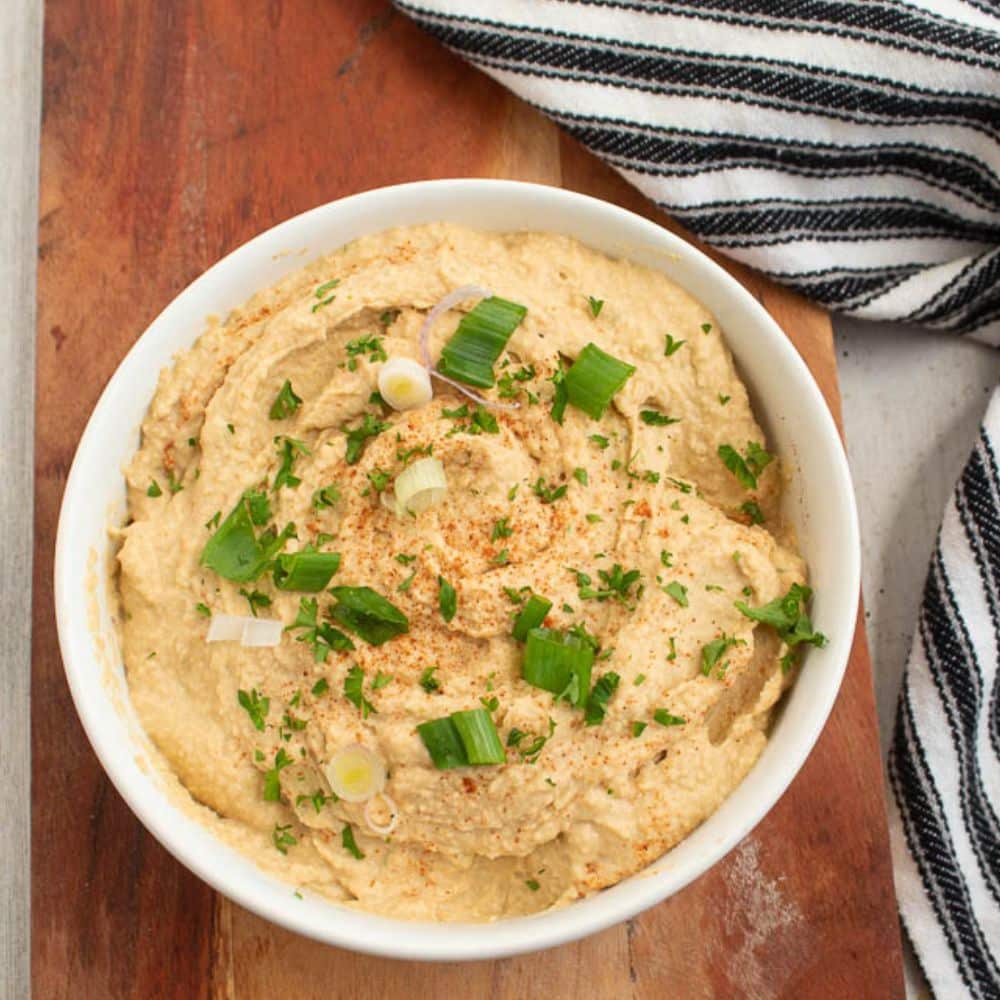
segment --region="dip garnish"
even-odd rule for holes
[[[368,718],[369,714],[377,714],[377,708],[363,695],[363,687],[365,676],[364,671],[355,663],[349,669],[345,677],[343,691],[345,698],[359,709],[362,719]]]
[[[591,726],[600,724],[605,716],[608,702],[620,683],[620,676],[614,672],[608,672],[596,681],[587,700],[585,708],[585,724]]]
[[[552,602],[541,596],[532,594],[522,609],[515,618],[512,630],[513,637],[519,641],[525,641],[530,631],[541,626],[552,607]]]
[[[294,392],[290,380],[286,379],[278,393],[269,411],[269,419],[274,420],[283,420],[293,415],[301,405],[302,399]]]
[[[431,401],[433,393],[430,377],[425,367],[412,359],[403,357],[392,357],[379,369],[378,380],[379,394],[386,404],[399,411],[409,410],[425,405]]]
[[[528,309],[524,306],[496,296],[483,299],[469,312],[463,316],[456,331],[442,349],[437,367],[441,374],[466,384],[489,389],[495,384],[493,366],[499,358],[514,331],[524,318]]]
[[[724,654],[730,649],[740,645],[746,645],[746,640],[730,636],[725,634],[713,640],[702,648],[701,661],[701,673],[706,676],[710,674],[712,669]]]
[[[531,485],[531,489],[540,499],[543,503],[549,504],[563,497],[566,493],[568,489],[568,484],[562,484],[558,486],[552,485],[546,485],[542,477],[540,475],[535,483]]]
[[[640,412],[640,419],[646,424],[652,426],[666,426],[680,422],[680,418],[673,418],[657,410],[649,409],[645,409]]]
[[[435,457],[428,457],[417,460],[403,470],[397,477],[394,484],[394,508],[397,515],[412,514],[419,514],[442,502],[447,495],[448,485],[444,467],[441,461]]]
[[[604,304],[604,300],[596,298],[592,296],[588,296],[588,301],[593,318],[598,318]]]
[[[449,582],[439,575],[438,580],[439,589],[438,594],[439,609],[443,619],[447,622],[451,622],[457,612],[457,597],[455,589]]]
[[[245,492],[232,510],[206,544],[200,559],[201,564],[213,570],[226,579],[236,582],[249,582],[257,579],[281,550],[287,539],[295,535],[295,526],[289,523],[279,535],[272,526],[257,536],[253,527],[264,525],[270,518],[270,505],[266,495],[258,491],[249,490]]]
[[[341,498],[341,493],[339,487],[335,484],[331,484],[314,491],[311,501],[313,509],[320,510],[327,508],[332,508]]]
[[[298,613],[294,622],[285,631],[302,630],[295,640],[311,645],[315,662],[325,662],[331,650],[342,651],[353,651],[355,646],[352,640],[342,632],[326,622],[318,622],[318,603],[316,598],[301,598]]]
[[[353,744],[337,751],[323,769],[328,782],[334,794],[345,801],[353,803],[363,802],[382,792],[386,784],[387,770],[384,759],[367,748],[359,744]]]
[[[240,689],[237,693],[238,702],[247,713],[252,723],[257,730],[263,732],[265,728],[265,720],[268,714],[270,701],[268,697],[259,694],[254,687],[250,692]]]
[[[156,480],[152,479],[149,486],[146,491],[146,495],[153,498],[158,497],[162,495],[162,489]]]
[[[280,747],[275,756],[273,767],[264,773],[263,800],[275,802],[280,801],[280,771],[294,762],[283,747]]]
[[[665,344],[664,355],[668,357],[675,353],[686,341],[684,340],[675,340],[669,333],[665,335]]]
[[[276,491],[282,487],[295,488],[301,483],[301,479],[293,474],[292,470],[295,459],[298,454],[308,456],[312,453],[305,443],[297,439],[281,435],[274,438],[281,460],[281,464],[275,478],[272,489]]]
[[[353,830],[350,824],[346,824],[342,830],[342,845],[356,860],[363,860],[365,856],[364,852],[359,848],[355,840]]]
[[[672,714],[665,709],[659,708],[654,711],[653,717],[655,722],[662,726],[667,727],[686,725],[687,719]]]
[[[741,505],[740,510],[750,518],[751,524],[756,525],[764,524],[764,517],[760,507],[754,500],[748,500]]]
[[[824,646],[828,640],[823,634],[815,631],[805,608],[813,594],[809,587],[796,583],[790,587],[787,594],[757,608],[748,607],[744,602],[736,601],[734,606],[746,617],[774,628],[782,640],[791,648],[803,643],[810,644],[818,648]]]
[[[423,670],[419,679],[419,685],[426,693],[430,694],[440,690],[441,684],[434,676],[438,666],[430,666]]]
[[[276,557],[273,570],[274,583],[278,589],[288,591],[318,592],[324,589],[339,568],[342,556],[337,552],[318,552],[308,546],[300,552],[281,554]]]
[[[292,824],[282,825],[275,824],[272,834],[272,840],[276,849],[283,855],[287,854],[288,847],[295,846],[298,842],[295,836],[289,832],[292,828]]]
[[[357,464],[361,457],[368,439],[377,436],[389,427],[389,423],[379,420],[374,414],[364,413],[361,424],[354,428],[343,427],[347,439],[346,446],[345,461],[350,465]]]
[[[662,587],[663,592],[670,596],[682,607],[688,607],[689,603],[687,595],[687,588],[675,580]]]
[[[419,724],[416,728],[436,768],[440,770],[463,766],[501,764],[506,762],[506,755],[490,713],[484,708],[453,712],[450,716],[435,719]]]
[[[409,631],[409,622],[405,614],[378,593],[367,586],[354,587],[342,586],[332,588],[330,592],[338,602],[331,608],[331,616],[342,625],[371,645],[380,645],[397,636]]]
[[[348,356],[347,368],[351,371],[355,371],[357,367],[357,357],[367,354],[369,362],[387,361],[388,357],[384,349],[382,338],[374,335],[367,335],[347,342],[345,349]]]
[[[773,460],[774,456],[769,453],[757,442],[747,442],[746,450],[742,457],[730,444],[721,444],[718,449],[718,455],[726,467],[746,489],[756,489],[758,485],[758,477]]]
[[[592,343],[588,343],[566,373],[564,382],[569,402],[595,419],[600,419],[610,404],[613,397],[624,385],[627,380],[636,370],[635,366],[618,360]]]
[[[534,686],[548,691],[560,698],[565,697],[574,708],[584,703],[590,689],[590,680],[595,651],[592,645],[575,635],[545,628],[533,628],[527,634],[522,669],[524,679]]]

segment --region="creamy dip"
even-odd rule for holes
[[[772,710],[794,675],[787,622],[776,629],[745,614],[785,596],[806,574],[778,512],[782,479],[712,313],[663,275],[550,233],[488,234],[436,223],[368,236],[292,274],[209,327],[161,376],[128,478],[130,515],[119,554],[124,650],[131,699],[148,733],[189,795],[241,829],[241,848],[283,871],[290,882],[384,915],[437,920],[487,920],[542,910],[592,893],[642,869],[713,813],[759,758]],[[419,332],[427,311],[455,289],[473,283],[527,309],[494,367],[497,385],[478,392],[509,407],[480,407],[437,378],[430,403],[399,413],[372,396],[386,358],[420,359]],[[249,489],[265,496],[284,554],[306,548],[341,554],[338,571],[319,593],[278,589],[270,567],[253,581],[231,582],[202,561],[205,547]],[[592,685],[613,674],[596,701],[579,692],[578,706],[524,680],[525,644],[512,636],[512,624],[532,592],[552,602],[543,626],[592,640]],[[600,420],[569,404],[560,424],[551,413],[560,375],[590,342],[634,369]],[[416,726],[475,708],[492,721],[507,763],[437,768]],[[331,616],[331,587],[370,588],[404,616],[408,629],[375,646]],[[385,799],[351,802],[334,794],[327,767],[339,751],[359,745],[386,768]],[[385,503],[403,469],[433,455],[448,480],[444,500],[415,516]],[[253,613],[291,627],[274,647],[205,641],[212,619]],[[433,323],[428,346],[435,360],[477,300],[470,297]],[[348,640],[331,649],[301,622],[313,599],[317,618]]]

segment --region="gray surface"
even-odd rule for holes
[[[835,322],[848,445],[860,509],[864,553],[863,574],[883,745],[889,735],[899,680],[911,637],[928,558],[946,498],[965,460],[991,389],[1000,379],[1000,352],[951,338],[839,319]],[[34,320],[34,268],[36,252],[38,114],[40,99],[41,0],[0,0],[0,88],[5,106],[0,123],[0,350],[0,607],[3,611],[0,650],[4,682],[0,707],[0,785],[7,794],[0,825],[0,998],[22,998],[29,993],[29,803],[28,715],[30,608],[25,581],[30,579],[32,495],[31,464]]]
[[[21,998],[29,995],[30,819],[30,769],[29,718],[32,527],[32,468],[35,278],[37,214],[37,172],[40,94],[41,0],[11,0],[0,4],[0,87],[5,107],[0,117],[0,390],[0,662],[3,680],[0,713],[0,787],[5,791],[0,820],[0,998]]]
[[[902,671],[910,646],[928,562],[945,505],[970,451],[993,389],[1000,381],[1000,351],[977,343],[917,329],[865,323],[840,317],[835,324],[847,443],[860,515],[863,550],[863,581],[883,751],[888,745]]]

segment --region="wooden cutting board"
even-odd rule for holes
[[[299,211],[359,190],[409,180],[449,176],[502,176],[546,182],[598,195],[677,228],[611,172],[525,105],[450,54],[379,0],[49,0],[46,14],[40,227],[33,689],[33,976],[38,998],[383,998],[458,995],[478,998],[889,997],[902,995],[899,935],[891,874],[870,667],[860,622],[843,690],[819,744],[787,794],[747,840],[687,890],[632,921],[581,942],[534,956],[494,962],[434,966],[374,959],[319,945],[271,926],[214,893],[172,859],[141,827],[106,779],[74,715],[56,644],[51,577],[57,511],[73,452],[96,397],[129,346],[164,305],[210,264],[254,234]],[[781,323],[812,370],[838,420],[840,403],[828,316],[740,267],[729,266]]]

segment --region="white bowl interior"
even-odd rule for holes
[[[119,792],[153,835],[187,867],[242,905],[297,932],[344,947],[400,958],[451,960],[496,957],[545,948],[601,930],[669,896],[707,869],[751,830],[783,793],[815,743],[839,690],[853,635],[859,590],[859,549],[857,519],[847,464],[835,426],[815,383],[792,345],[756,300],[708,258],[653,223],[609,204],[564,190],[508,181],[456,180],[417,183],[367,192],[308,211],[251,240],[197,279],[160,314],[126,357],[107,386],[81,439],[65,491],[56,550],[55,586],[59,639],[72,695],[92,745]],[[209,314],[221,315],[303,263],[360,236],[394,226],[444,220],[484,229],[550,231],[568,234],[593,247],[661,270],[709,306],[719,320],[769,437],[793,475],[787,501],[815,589],[813,619],[831,640],[823,650],[809,649],[799,679],[786,699],[762,758],[723,806],[690,836],[643,872],[597,895],[560,910],[488,925],[400,922],[349,909],[318,898],[295,899],[292,886],[267,875],[221,842],[169,800],[149,759],[149,748],[132,712],[103,585],[111,556],[107,528],[121,522],[125,504],[124,479],[107,471],[125,466],[138,445],[138,429],[162,368],[198,337]]]

